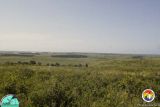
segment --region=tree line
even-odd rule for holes
[[[16,64],[21,65],[31,65],[44,66],[57,66],[55,67],[62,66],[66,66],[79,67],[86,67],[90,66],[86,63],[84,64],[73,64],[75,65],[71,64],[67,65],[61,64],[57,62],[53,63],[41,64],[43,63],[32,60],[29,60],[31,61],[26,62],[28,61],[22,61],[12,62],[8,61],[3,64],[8,65],[18,65]]]

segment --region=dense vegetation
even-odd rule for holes
[[[141,97],[142,91],[147,88],[150,88],[154,90],[156,94],[156,99],[151,103],[158,103],[160,100],[159,92],[160,90],[160,56],[144,56],[122,55],[98,55],[100,54],[90,55],[90,57],[87,53],[88,57],[84,58],[67,58],[51,57],[51,55],[36,55],[31,57],[13,56],[0,56],[0,98],[7,94],[16,94],[20,102],[21,107],[136,107],[140,104],[146,104]]]

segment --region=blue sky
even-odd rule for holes
[[[124,53],[151,54],[160,54],[160,0],[0,0],[0,50],[11,51],[41,51],[64,52],[83,52]]]

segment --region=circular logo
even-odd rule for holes
[[[146,102],[152,102],[154,100],[155,96],[155,95],[154,91],[150,89],[147,89],[143,91],[142,95],[142,99]]]
[[[16,96],[12,94],[11,94],[4,96],[1,101],[1,107],[19,107],[19,102]]]

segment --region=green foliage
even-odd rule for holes
[[[31,59],[30,64],[35,65],[36,63],[36,61],[32,60]]]
[[[20,69],[19,75],[19,79],[20,77],[23,81],[23,79],[27,79],[31,78],[34,74],[35,72],[31,69],[26,68],[21,70]]]
[[[160,77],[160,57],[151,57],[143,56],[143,58],[136,56],[122,56],[106,57],[102,57],[76,58],[71,59],[69,58],[61,58],[46,56],[37,56],[27,60],[21,56],[22,57],[4,57],[0,57],[1,62],[0,67],[0,98],[7,94],[16,94],[19,100],[22,107],[137,107],[137,104],[141,104],[144,103],[141,97],[141,95],[144,89],[149,88],[153,89],[156,93],[156,97],[154,103],[159,102],[160,97],[158,93],[160,92]],[[30,64],[23,64],[23,62],[30,62]],[[70,65],[77,65],[80,67],[75,67]],[[14,64],[11,63],[14,62]]]

